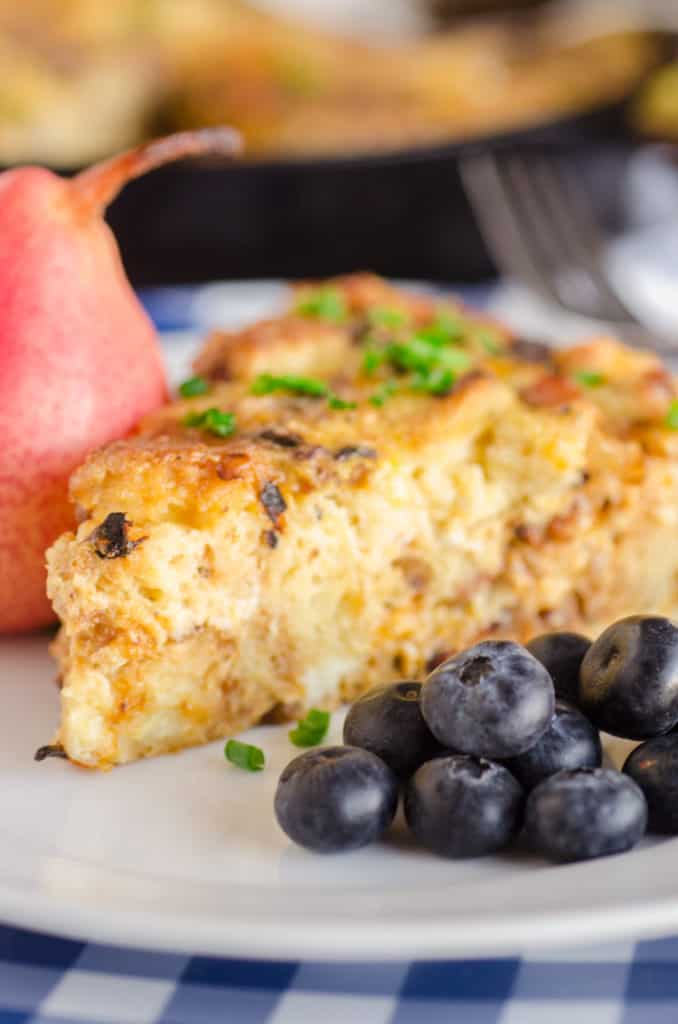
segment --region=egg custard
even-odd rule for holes
[[[59,538],[48,553],[48,591],[63,625],[54,646],[61,678],[61,722],[55,743],[73,762],[100,769],[227,736],[263,720],[291,719],[311,707],[330,708],[383,681],[423,676],[428,665],[484,636],[525,639],[537,633],[565,628],[592,633],[628,612],[675,613],[678,608],[678,388],[657,357],[602,337],[563,351],[527,342],[454,302],[407,294],[368,274],[296,287],[287,313],[241,331],[209,338],[182,396],[142,421],[134,436],[96,451],[72,477],[71,492],[80,526]]]

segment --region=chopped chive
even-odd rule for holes
[[[368,401],[375,407],[382,407],[386,401],[396,393],[398,389],[396,382],[391,380],[386,382],[373,394],[369,397]]]
[[[597,371],[581,370],[575,373],[575,380],[582,386],[588,388],[596,388],[601,386],[605,383],[605,379],[603,375]]]
[[[433,322],[417,331],[414,337],[438,348],[448,345],[459,344],[463,339],[463,329],[460,322],[448,312],[441,311]]]
[[[422,391],[434,395],[443,395],[448,394],[455,382],[455,376],[452,370],[440,367],[432,370],[425,374],[415,374],[412,379],[412,386],[414,390]]]
[[[305,294],[300,298],[296,306],[296,312],[302,316],[316,318],[338,323],[346,319],[348,312],[345,300],[341,292],[333,288],[321,288]]]
[[[213,407],[199,413],[191,413],[184,418],[183,422],[184,426],[199,428],[223,438],[232,435],[236,429],[236,419],[234,413],[224,412],[215,407]]]
[[[406,343],[389,345],[386,349],[386,355],[396,369],[424,372],[428,370],[437,357],[437,353],[432,353],[430,344],[417,337]]]
[[[259,747],[241,742],[230,738],[227,742],[224,749],[226,759],[233,764],[242,769],[253,772],[263,770],[265,763],[265,756],[263,751]]]
[[[256,395],[264,395],[279,391],[286,391],[291,393],[313,397],[325,397],[328,393],[328,387],[324,382],[314,378],[291,375],[276,376],[269,374],[261,374],[254,381],[251,387],[251,392]]]
[[[325,737],[329,727],[331,713],[317,709],[311,709],[303,720],[299,721],[296,727],[289,732],[290,739],[296,746],[307,747],[318,745]]]
[[[364,372],[369,375],[375,372],[383,363],[386,357],[384,351],[374,348],[369,348],[364,351],[362,366]]]
[[[394,329],[402,328],[407,324],[409,319],[407,314],[402,310],[379,306],[375,306],[367,310],[367,317],[369,321],[373,326]]]
[[[445,333],[451,338],[459,338],[463,333],[463,323],[455,314],[448,310],[440,309],[433,325],[440,331]]]
[[[348,401],[343,399],[339,396],[331,393],[328,398],[329,407],[335,410],[348,410],[357,408],[357,403],[354,401]]]
[[[454,373],[462,372],[469,367],[471,360],[467,352],[453,348],[447,348],[439,349],[419,337],[415,337],[405,344],[394,344],[387,346],[386,353],[392,364],[398,369],[427,374],[435,369],[442,368],[447,369]]]
[[[665,422],[667,427],[672,430],[678,430],[678,398],[674,398],[671,402],[667,413]]]
[[[277,377],[269,374],[262,374],[257,377],[251,387],[251,393],[258,395],[263,395],[278,391],[284,391],[309,397],[318,398],[327,398],[330,408],[338,410],[357,408],[357,402],[344,400],[339,396],[330,391],[326,383],[318,379],[289,375]]]
[[[179,387],[179,393],[185,398],[198,396],[206,394],[209,389],[209,383],[203,376],[194,376],[184,381]]]
[[[462,350],[451,348],[453,349],[446,349],[440,353],[437,363],[431,369],[438,369],[438,364],[456,374],[464,372],[471,366],[471,358],[467,352]]]
[[[492,355],[501,355],[504,351],[504,346],[502,345],[498,335],[488,330],[483,330],[477,333],[477,338],[479,342],[488,353]]]

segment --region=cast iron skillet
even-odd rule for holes
[[[565,152],[624,138],[626,129],[623,103],[619,103],[528,129],[439,146],[376,156],[217,165],[206,162],[169,166],[130,184],[110,209],[109,220],[118,238],[129,275],[136,286],[253,277],[314,277],[367,268],[386,275],[447,281],[479,279],[491,275],[494,269],[463,191],[458,171],[458,156],[478,148],[516,146],[557,146]]]

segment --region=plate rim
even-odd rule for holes
[[[357,928],[349,922],[315,922],[312,929],[282,920],[254,923],[244,918],[225,918],[223,922],[194,915],[170,913],[161,917],[138,911],[75,907],[64,900],[44,901],[44,897],[28,897],[0,884],[0,916],[5,924],[85,942],[170,953],[282,961],[314,960],[320,962],[445,960],[472,957],[520,956],[530,950],[570,949],[602,943],[658,938],[678,928],[678,892],[672,901],[657,900],[619,907],[609,906],[590,916],[579,909],[540,918],[536,929],[533,915],[509,914],[499,920],[489,917],[472,925],[464,919],[463,940],[455,934],[458,924],[455,920],[427,922],[413,932],[410,921],[394,919],[372,928]]]

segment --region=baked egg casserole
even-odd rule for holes
[[[678,387],[658,358],[603,336],[564,351],[525,341],[456,302],[406,293],[371,275],[360,274],[296,287],[287,312],[238,332],[214,334],[207,342],[180,397],[144,420],[133,436],[96,451],[72,477],[71,494],[80,526],[59,538],[48,553],[48,592],[63,626],[52,648],[60,666],[61,720],[54,747],[78,764],[99,769],[225,737],[263,720],[283,720],[353,699],[376,683],[420,677],[443,656],[487,637],[526,640],[536,633],[564,628],[594,633],[626,613],[676,614],[678,607]]]

